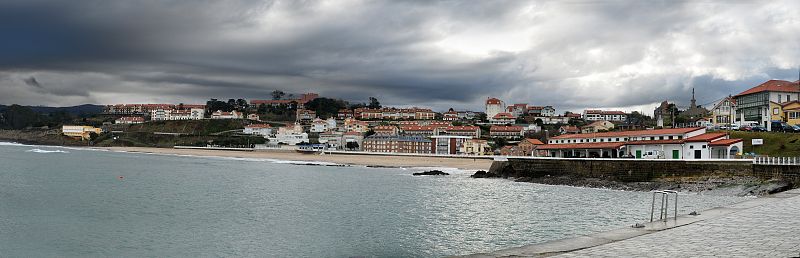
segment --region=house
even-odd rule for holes
[[[602,120],[611,121],[619,121],[619,122],[627,120],[627,114],[621,111],[616,111],[594,110],[584,110],[583,114],[583,118],[588,121],[598,121]]]
[[[734,96],[735,106],[735,114],[739,123],[750,122],[755,122],[771,131],[771,115],[780,115],[780,108],[778,103],[790,102],[796,100],[800,100],[800,85],[797,85],[800,81],[792,82],[781,80],[770,80],[759,85],[742,92]]]
[[[353,110],[347,109],[340,109],[337,114],[337,118],[340,120],[343,120],[349,118],[355,118]]]
[[[447,112],[443,113],[443,117],[442,120],[445,121],[457,121],[461,119],[459,116],[458,112],[454,111],[452,108]]]
[[[610,158],[627,157],[657,159],[727,159],[740,154],[743,149],[742,139],[729,139],[728,133],[706,133],[706,127],[693,127],[691,128],[677,128],[631,131],[604,132],[589,134],[568,134],[556,136],[549,139],[547,144],[538,146],[537,150],[545,151],[546,156],[555,157],[571,157],[584,158],[597,157]]]
[[[103,113],[107,114],[116,115],[145,115],[150,114],[152,110],[157,109],[175,109],[177,105],[169,104],[115,104],[113,105],[106,105],[103,109]]]
[[[559,128],[559,134],[576,134],[581,132],[581,131],[577,126],[571,125],[564,125]]]
[[[344,127],[346,132],[353,132],[364,133],[368,131],[369,129],[369,125],[367,122],[359,121],[353,118],[348,118],[344,120]]]
[[[712,129],[714,125],[713,124],[711,121],[712,121],[712,118],[699,118],[694,121],[694,126],[697,127],[705,127],[708,129]]]
[[[312,122],[316,118],[316,112],[312,110],[304,109],[297,109],[296,114],[296,122],[303,124],[307,124]]]
[[[249,114],[247,117],[248,120],[259,121],[260,121],[260,118],[258,114]]]
[[[302,125],[296,123],[294,126],[290,126],[282,127],[278,128],[277,132],[273,138],[269,138],[270,142],[274,142],[279,144],[296,145],[302,143],[309,143],[308,134],[304,132]]]
[[[502,146],[499,150],[496,151],[502,156],[523,156],[521,153],[520,149],[516,146],[512,145]]]
[[[544,125],[545,124],[568,124],[570,119],[572,119],[570,117],[562,116],[543,116],[541,117],[536,117],[536,119],[541,119]]]
[[[201,108],[179,109],[171,108],[167,109],[163,108],[155,108],[150,110],[150,119],[154,121],[175,120],[199,120],[204,118],[205,114],[205,109]]]
[[[520,126],[490,126],[490,137],[495,138],[504,138],[509,139],[522,138],[524,135],[524,128]]]
[[[492,117],[489,118],[489,122],[492,124],[511,124],[515,123],[516,119],[517,118],[510,113],[505,112],[501,112],[496,114]]]
[[[800,101],[796,100],[785,102],[780,104],[781,108],[782,117],[782,121],[786,122],[791,125],[796,125],[800,124]]]
[[[401,126],[400,129],[403,135],[412,136],[426,137],[434,135],[437,135],[439,131],[439,127],[437,126],[430,126],[432,125],[424,126],[419,126],[407,125],[405,126]]]
[[[528,114],[528,105],[526,104],[514,104],[507,107],[506,112],[512,114],[512,116],[516,117],[520,117]]]
[[[520,156],[534,156],[537,147],[545,144],[541,141],[537,139],[526,138],[521,141],[517,144],[518,150],[521,155],[517,155]]]
[[[718,102],[712,109],[711,112],[711,123],[718,126],[723,125],[729,125],[733,124],[736,120],[736,101],[731,95]]]
[[[539,126],[535,124],[530,124],[526,125],[520,125],[524,127],[524,129],[523,129],[525,134],[532,133],[537,133],[541,131],[542,130],[541,126]]]
[[[265,137],[274,135],[275,133],[275,129],[271,126],[268,124],[249,124],[251,125],[246,125],[243,131],[244,134],[257,135],[265,136]]]
[[[465,142],[473,138],[469,136],[449,135],[436,135],[430,137],[433,148],[433,153],[436,154],[451,154],[449,155],[461,154],[461,150]]]
[[[367,120],[430,120],[436,118],[436,113],[429,109],[415,108],[396,109],[398,108],[382,108],[378,109],[358,108],[354,110],[354,117],[358,119]]]
[[[530,116],[535,117],[550,117],[555,116],[555,111],[557,110],[551,106],[530,106],[529,105],[527,114]]]
[[[468,136],[474,138],[480,138],[481,134],[481,130],[480,127],[476,126],[448,126],[444,128],[443,132],[448,135]]]
[[[491,148],[489,145],[487,140],[477,139],[467,139],[461,147],[460,153],[468,155],[491,155]]]
[[[344,133],[335,131],[329,131],[319,134],[318,143],[326,145],[328,149],[341,150],[345,148],[344,139]]]
[[[243,119],[243,117],[244,117],[242,113],[234,110],[235,111],[228,112],[224,112],[220,110],[216,110],[218,111],[213,112],[211,116],[211,119]]]
[[[63,125],[62,128],[62,134],[69,137],[79,138],[82,140],[91,140],[91,133],[98,134],[102,133],[102,128],[97,128],[90,126],[85,126]]]
[[[448,121],[426,120],[417,120],[415,121],[400,121],[396,122],[397,125],[402,126],[426,126],[445,127],[450,126],[452,123]]]
[[[472,120],[479,116],[477,112],[469,111],[457,111],[457,115],[460,120]]]
[[[375,134],[375,135],[384,136],[395,136],[399,135],[399,128],[393,125],[382,125],[380,126],[376,126],[372,129]]]
[[[504,113],[506,109],[504,102],[496,98],[488,98],[485,103],[485,111],[487,118],[491,118],[495,116],[499,113]]]
[[[144,117],[133,117],[127,116],[125,117],[121,117],[115,120],[115,123],[118,124],[140,124],[145,122]]]
[[[405,153],[428,154],[432,153],[432,141],[421,137],[411,136],[382,136],[373,135],[363,139],[363,150],[369,152],[396,153]]]
[[[335,128],[335,122],[333,127],[329,127],[331,126],[327,120],[323,120],[319,118],[315,118],[311,123],[310,129],[309,130],[310,132],[319,133],[324,132],[328,130],[333,130],[331,129]]]
[[[353,131],[349,132],[345,132],[342,137],[342,144],[344,144],[344,149],[357,151],[362,149],[363,144],[364,136],[362,133],[356,132],[351,132]]]
[[[615,125],[612,123],[608,121],[604,121],[600,120],[602,121],[597,121],[593,122],[588,125],[581,127],[581,133],[594,133],[599,132],[610,131],[614,129]]]

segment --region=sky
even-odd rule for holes
[[[372,95],[386,105],[402,107],[419,106],[445,112],[449,107],[481,111],[487,97],[497,97],[509,104],[553,105],[559,112],[598,108],[650,112],[664,99],[687,107],[694,87],[698,104],[706,105],[771,79],[797,80],[800,63],[800,1],[607,1],[589,0],[539,1],[413,1],[409,0],[255,1],[156,1],[76,0],[70,1],[8,0],[0,2],[0,104],[63,106],[83,104],[144,103],[203,103],[210,98],[265,99],[274,89],[292,93],[317,92],[324,96],[363,103]]]

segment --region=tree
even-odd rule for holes
[[[275,90],[271,93],[273,101],[274,100],[279,100],[283,98],[286,94],[282,91],[278,90]]]
[[[241,110],[247,109],[249,106],[249,105],[246,100],[242,99],[237,99],[236,102],[236,106]]]
[[[266,104],[263,103],[258,106],[257,111],[260,114],[266,114],[268,111]]]
[[[542,119],[538,118],[533,122],[537,125],[540,126],[540,127],[544,125],[544,123]]]
[[[452,124],[454,126],[463,126],[464,124],[460,121],[453,121]]]
[[[347,107],[347,103],[345,101],[341,100],[326,98],[317,98],[305,104],[305,108],[310,110],[314,110],[318,116],[324,119],[331,117],[335,117],[340,109],[343,109]]]
[[[369,99],[369,103],[367,107],[373,109],[378,109],[382,107],[380,103],[377,98],[373,97],[370,97]]]
[[[478,121],[483,122],[488,122],[488,119],[486,113],[479,113],[479,115],[477,117]]]

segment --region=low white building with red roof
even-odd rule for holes
[[[595,157],[614,158],[623,157],[653,159],[728,159],[740,154],[743,148],[742,139],[730,139],[728,133],[706,133],[706,127],[693,127],[691,128],[679,128],[648,130],[611,132],[580,134],[568,134],[556,136],[549,139],[547,144],[537,147],[537,150],[545,151],[548,157],[566,157],[591,158]]]
[[[583,118],[588,121],[598,121],[602,120],[611,121],[623,121],[627,120],[627,115],[625,112],[621,111],[594,110],[593,110],[584,110],[583,114]]]

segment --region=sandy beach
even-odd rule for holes
[[[114,151],[185,155],[204,156],[232,157],[247,158],[259,158],[283,160],[300,161],[330,162],[340,164],[355,165],[378,166],[401,167],[440,167],[455,168],[467,170],[488,170],[492,163],[491,159],[479,159],[432,157],[396,156],[356,155],[329,154],[325,155],[309,154],[303,154],[292,151],[273,150],[267,151],[255,151],[253,152],[214,150],[161,148],[139,147],[101,147],[97,149],[104,149]]]

